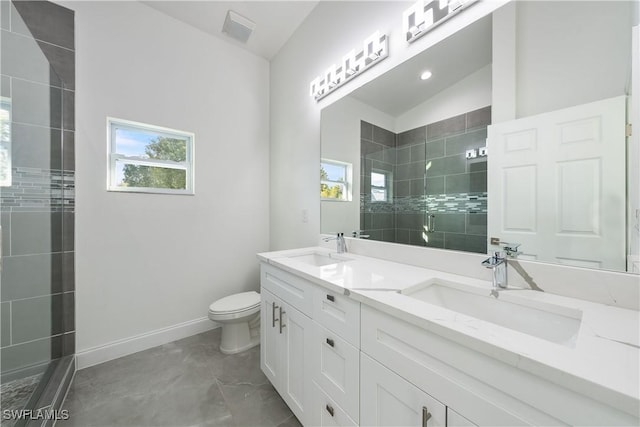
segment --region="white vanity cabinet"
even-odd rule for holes
[[[306,290],[311,290],[311,285],[294,276],[267,267],[262,269],[261,292],[261,368],[268,378],[299,420],[306,426],[310,421],[310,406],[312,401],[311,356],[312,321],[309,316],[310,306],[298,295],[304,295]]]
[[[408,426],[431,427],[445,427],[447,419],[447,410],[446,406],[406,380],[369,357],[365,353],[361,353],[361,424],[367,426]]]

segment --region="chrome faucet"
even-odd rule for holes
[[[336,237],[329,237],[323,238],[323,241],[328,242],[332,240],[336,240],[336,249],[337,253],[345,253],[347,252],[347,248],[346,243],[344,239],[344,233],[336,233]]]
[[[544,292],[535,282],[531,276],[523,268],[516,258],[521,252],[518,251],[520,243],[510,243],[503,242],[498,243],[504,247],[504,252],[494,252],[493,256],[483,261],[481,265],[491,269],[493,274],[492,281],[492,288],[490,295],[496,298],[500,297],[498,292],[506,290],[523,290],[527,288],[508,287],[507,267],[508,267],[507,259],[510,259],[509,263],[518,274],[522,277],[532,290]]]

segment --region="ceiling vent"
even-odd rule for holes
[[[222,31],[231,37],[245,44],[255,28],[255,23],[233,11],[228,10]]]

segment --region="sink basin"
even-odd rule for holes
[[[336,254],[330,253],[324,253],[312,252],[314,253],[309,253],[298,255],[289,256],[290,259],[314,266],[318,267],[341,263],[349,260],[348,258],[342,257]]]
[[[540,338],[558,344],[574,348],[581,322],[582,312],[579,310],[538,301],[529,301],[512,294],[520,291],[503,291],[498,299],[489,295],[489,290],[438,279],[433,279],[406,289],[400,292],[412,298],[510,329]]]

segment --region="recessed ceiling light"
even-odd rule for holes
[[[420,75],[421,80],[426,80],[432,77],[432,73],[429,71],[425,71]]]

